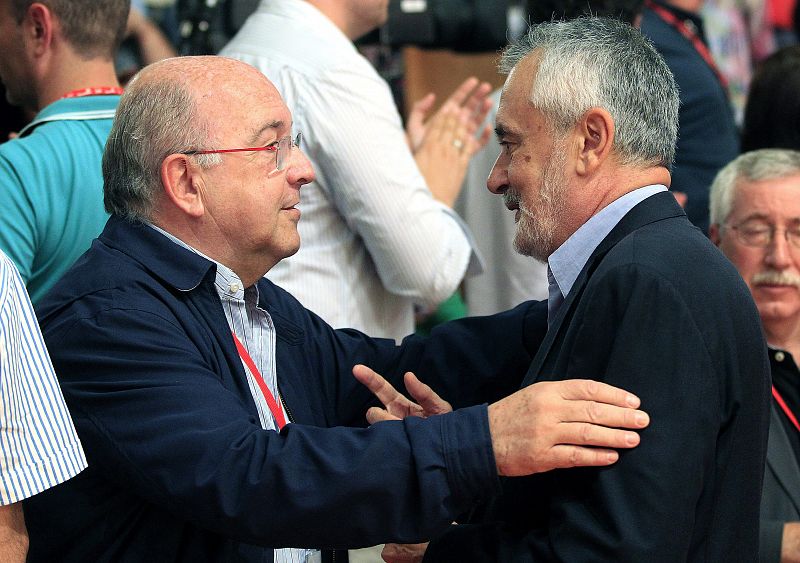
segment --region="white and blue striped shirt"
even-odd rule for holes
[[[86,459],[67,409],[28,296],[19,273],[9,258],[0,250],[0,505],[15,503],[67,480],[87,467]]]
[[[275,355],[276,341],[276,332],[270,314],[258,306],[259,293],[256,285],[245,289],[239,277],[225,265],[215,261],[166,231],[154,225],[149,225],[175,243],[203,257],[216,264],[215,288],[220,298],[229,327],[237,336],[251,357],[267,386],[283,410],[285,420],[289,423],[290,419],[280,398],[277,381]],[[261,426],[266,430],[276,430],[276,423],[254,376],[243,361],[243,366],[249,388],[257,409]],[[274,563],[313,563],[321,561],[321,553],[317,550],[289,548],[274,549]]]

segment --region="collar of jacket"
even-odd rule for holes
[[[155,276],[180,291],[189,291],[197,287],[208,277],[213,283],[216,272],[216,264],[176,244],[157,231],[141,222],[126,219],[112,214],[99,238],[101,242],[140,263]]]

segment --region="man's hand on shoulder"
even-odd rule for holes
[[[548,471],[553,469],[581,466],[601,466],[613,464],[619,456],[615,449],[636,447],[640,438],[638,433],[623,429],[642,429],[649,424],[649,415],[637,409],[640,403],[638,397],[618,388],[590,380],[567,380],[535,383],[489,406],[489,422],[498,473],[505,476],[519,476]]]

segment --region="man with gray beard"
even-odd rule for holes
[[[661,56],[637,30],[619,21],[597,17],[535,25],[521,43],[506,50],[501,65],[508,72],[496,118],[496,131],[502,150],[488,179],[488,187],[516,212],[515,248],[548,264],[548,331],[521,384],[573,378],[586,374],[637,393],[652,417],[637,450],[622,453],[614,467],[556,471],[543,475],[504,480],[502,494],[478,509],[468,523],[451,527],[430,540],[423,560],[441,562],[481,561],[750,562],[757,560],[759,507],[769,414],[769,369],[756,307],[738,272],[693,225],[667,189],[675,151],[679,95],[672,75]],[[799,225],[779,224],[793,242]]]
[[[800,414],[800,371],[796,365],[800,354],[800,152],[780,149],[765,149],[744,154],[722,169],[713,182],[710,199],[710,238],[734,264],[749,287],[757,306],[768,345],[773,387],[773,398],[761,508],[759,560],[764,563],[800,561],[800,428],[797,421]]]

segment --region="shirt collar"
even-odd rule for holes
[[[36,115],[33,120],[19,131],[19,136],[24,136],[28,134],[39,125],[46,122],[67,120],[72,121],[100,119],[112,119],[120,99],[120,95],[95,95],[70,98],[61,98],[41,109]]]
[[[631,191],[609,204],[593,216],[565,241],[548,259],[548,272],[557,285],[562,297],[567,296],[582,270],[596,248],[618,223],[632,208],[645,199],[659,192],[668,191],[665,185],[650,185]]]

